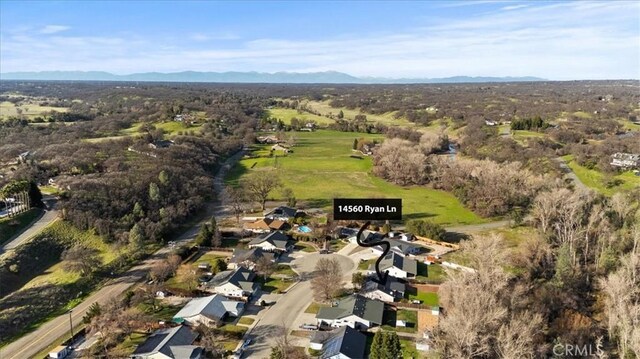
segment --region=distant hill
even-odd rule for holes
[[[546,79],[535,77],[475,77],[461,76],[438,78],[390,78],[368,77],[357,77],[344,73],[332,71],[307,73],[285,72],[268,73],[254,72],[201,72],[189,71],[169,73],[152,72],[123,75],[117,75],[106,72],[96,71],[43,71],[41,72],[10,72],[0,74],[0,80],[49,80],[72,81],[137,81],[160,82],[202,82],[225,83],[323,83],[346,84],[407,84],[430,83],[470,83],[503,82],[543,81]]]

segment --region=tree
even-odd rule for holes
[[[224,200],[226,204],[230,207],[231,211],[236,218],[237,223],[240,223],[240,218],[242,214],[246,211],[247,203],[247,194],[243,187],[234,187],[228,186],[225,191]]]
[[[157,184],[153,182],[152,181],[149,185],[149,196],[150,200],[154,202],[158,202],[160,199],[160,190]]]
[[[157,283],[161,283],[165,281],[169,277],[171,276],[173,271],[172,267],[167,260],[163,260],[158,262],[151,268],[150,272],[150,276],[153,281]]]
[[[276,264],[270,260],[270,259],[265,256],[261,256],[261,257],[257,259],[255,267],[256,271],[262,275],[265,281],[276,270]]]
[[[355,138],[353,143],[352,148],[353,150],[357,150],[358,148],[358,144],[359,142],[357,138]]]
[[[220,231],[219,231],[215,216],[212,216],[209,222],[210,230],[211,234],[211,238],[210,242],[213,247],[219,247],[222,245]]]
[[[196,271],[192,267],[188,265],[183,265],[178,269],[177,273],[177,277],[186,285],[189,290],[192,290],[196,288],[198,279],[198,275]]]
[[[217,273],[218,273],[227,269],[227,264],[224,260],[220,258],[215,258],[217,259],[214,259],[211,269],[211,270],[214,274]]]
[[[315,267],[314,276],[311,282],[311,284],[315,297],[319,300],[326,302],[336,297],[343,288],[342,278],[343,276],[342,270],[337,259],[322,258],[317,263]]]
[[[63,252],[61,258],[63,261],[63,268],[68,271],[79,272],[83,275],[88,275],[92,273],[94,269],[101,265],[100,253],[97,249],[80,244],[77,244]]]
[[[287,206],[291,207],[295,207],[297,202],[296,198],[291,188],[287,187],[282,189],[282,195],[287,201]]]
[[[344,112],[341,110],[340,110],[337,116],[339,120],[340,119],[343,119],[344,117]]]
[[[266,202],[271,191],[281,186],[280,180],[274,171],[256,171],[244,178],[241,183],[244,188],[252,198],[261,204],[262,211],[263,209],[264,211]]]
[[[441,226],[435,223],[425,220],[411,220],[407,222],[406,228],[408,232],[414,233],[417,235],[427,237],[431,239],[436,240],[442,241],[446,239],[446,230]]]
[[[396,332],[380,330],[375,333],[370,351],[369,359],[396,359],[402,357],[402,352],[400,340]]]
[[[165,186],[169,183],[170,179],[170,177],[168,173],[164,170],[162,170],[159,174],[158,178],[160,182],[163,186]]]
[[[209,354],[207,357],[218,358],[222,358],[225,351],[223,346],[220,344],[223,339],[216,330],[203,325],[199,325],[196,329],[200,336],[199,342],[201,347]]]
[[[84,324],[89,324],[93,318],[101,314],[102,313],[100,304],[98,302],[94,302],[87,310],[82,320]]]
[[[137,222],[132,228],[129,233],[129,245],[131,252],[136,253],[141,250],[144,246],[145,236],[143,231],[140,225]]]
[[[134,216],[137,221],[145,216],[145,213],[143,209],[141,204],[138,202],[137,201],[134,205],[134,207],[132,213]]]
[[[211,245],[212,234],[208,224],[205,223],[201,225],[200,231],[196,238],[196,244],[200,246],[206,247],[210,247]]]
[[[363,273],[359,272],[356,272],[352,274],[352,283],[355,289],[359,290],[363,287],[366,282],[366,277]]]
[[[620,358],[640,358],[640,227],[636,227],[634,235],[634,249],[622,259],[622,263],[619,269],[611,274],[601,282],[606,298],[608,317],[608,326],[609,334],[617,345]]]

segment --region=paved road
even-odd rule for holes
[[[292,327],[298,317],[304,313],[304,311],[313,300],[313,294],[311,288],[310,281],[311,275],[317,262],[321,258],[336,258],[340,262],[342,270],[345,274],[343,279],[349,283],[352,273],[357,267],[353,260],[346,256],[339,254],[322,255],[318,253],[313,253],[296,258],[292,263],[292,268],[301,275],[301,281],[297,284],[284,295],[272,306],[267,311],[247,335],[253,339],[253,343],[245,350],[243,358],[268,358],[271,351],[271,347],[275,345],[279,333],[278,328],[282,326],[291,330],[297,329]]]
[[[555,159],[560,165],[561,169],[565,174],[566,177],[571,179],[577,188],[584,189],[588,189],[588,188],[571,169],[563,158],[559,157],[555,158]]]
[[[18,359],[29,358],[53,344],[61,337],[69,332],[69,314],[64,314],[44,324],[34,331],[18,339],[0,350],[0,359]],[[118,278],[109,281],[106,285],[90,296],[72,310],[72,323],[80,323],[88,308],[95,302],[102,304],[119,296],[131,286],[145,278],[151,267],[158,261],[165,257],[171,252],[171,248],[162,248],[151,257],[128,271]],[[226,172],[234,162],[243,157],[241,152],[226,160],[225,164],[215,176],[214,187],[217,191],[216,182],[221,184]],[[193,240],[199,231],[201,223],[198,223],[188,230],[175,241],[183,243]],[[207,208],[207,213],[211,215],[223,209],[222,203],[214,202]],[[203,222],[209,221],[206,217]]]
[[[45,204],[45,213],[29,227],[25,230],[15,236],[2,247],[2,252],[14,249],[15,248],[31,238],[38,233],[45,227],[54,221],[58,218],[58,211],[56,207],[57,203],[57,199],[52,196],[44,196],[43,201]]]

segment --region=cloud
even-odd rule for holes
[[[522,4],[518,5],[512,5],[503,7],[499,10],[506,11],[515,10],[528,7],[528,5]]]
[[[68,30],[71,28],[69,26],[59,25],[47,25],[41,29],[40,32],[42,34],[52,34]]]
[[[121,74],[126,73],[154,71],[168,72],[189,70],[200,71],[298,71],[302,72],[334,70],[361,76],[406,77],[442,77],[459,75],[482,76],[537,76],[556,80],[577,79],[640,78],[639,19],[640,4],[635,2],[588,3],[576,2],[532,3],[528,6],[490,12],[464,18],[440,18],[401,32],[378,32],[365,35],[343,34],[318,40],[267,37],[239,40],[232,34],[202,32],[187,34],[176,33],[174,38],[123,34],[114,37],[66,36],[2,35],[0,58],[3,71],[78,70],[103,70]],[[216,41],[226,37],[230,41]]]

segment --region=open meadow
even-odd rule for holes
[[[330,209],[331,199],[337,197],[358,197],[403,198],[403,216],[405,220],[418,218],[431,220],[444,225],[453,225],[481,223],[486,221],[464,207],[452,194],[422,186],[402,187],[387,182],[371,174],[372,162],[370,157],[358,158],[351,157],[353,153],[351,149],[355,138],[383,139],[378,135],[321,130],[314,132],[296,132],[296,144],[292,152],[286,155],[280,151],[276,151],[276,156],[268,157],[268,146],[256,146],[263,157],[242,159],[230,172],[226,179],[228,183],[235,184],[247,173],[266,169],[276,169],[285,187],[291,188],[298,200],[303,200],[310,206]],[[275,192],[271,195],[277,198],[281,196],[279,192]]]

